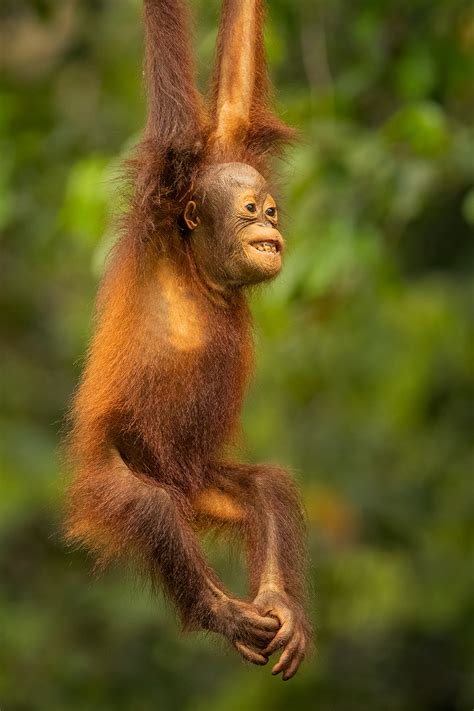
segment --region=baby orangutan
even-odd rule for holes
[[[68,538],[95,551],[100,564],[127,555],[174,600],[186,629],[212,631],[224,636],[250,662],[265,665],[273,652],[283,650],[272,671],[287,680],[295,674],[305,654],[310,634],[304,607],[304,525],[299,501],[289,474],[275,466],[238,464],[227,460],[225,450],[237,428],[244,393],[252,362],[251,321],[244,288],[274,278],[280,271],[284,246],[278,227],[277,207],[265,178],[267,156],[291,137],[291,132],[268,109],[268,84],[263,52],[263,12],[261,0],[224,0],[211,109],[208,116],[194,84],[185,9],[179,0],[145,0],[146,62],[149,114],[144,136],[130,165],[134,191],[122,234],[113,251],[99,294],[96,329],[83,378],[73,405],[70,450],[74,474],[70,492]],[[246,602],[228,592],[203,557],[198,541],[198,533],[211,527],[242,539],[247,553],[251,598]]]

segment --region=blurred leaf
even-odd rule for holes
[[[447,150],[449,143],[449,132],[445,115],[441,107],[431,102],[421,102],[416,104],[410,104],[399,110],[388,122],[385,129],[387,135],[393,142],[405,145],[418,155],[435,157]]]

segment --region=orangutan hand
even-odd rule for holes
[[[261,650],[261,655],[267,659],[280,648],[284,648],[279,660],[272,669],[272,674],[275,675],[281,672],[283,680],[288,680],[294,676],[305,656],[309,640],[309,626],[306,620],[304,612],[297,606],[293,604],[286,594],[271,590],[260,592],[254,601],[254,605],[264,617],[269,615],[279,621],[279,630],[265,648]]]
[[[214,607],[209,629],[225,636],[229,641],[246,660],[254,664],[261,665],[267,664],[269,656],[262,653],[262,649],[266,648],[273,640],[280,627],[280,623],[275,617],[262,615],[253,603],[240,600],[236,598],[223,597]]]

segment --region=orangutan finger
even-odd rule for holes
[[[301,638],[298,632],[292,638],[283,652],[279,660],[272,670],[272,674],[274,675],[278,674],[282,671],[286,672],[287,669],[291,664],[294,658],[298,652]]]
[[[294,659],[289,668],[284,673],[281,678],[285,681],[291,679],[295,675],[298,670],[300,665],[304,658],[304,653],[300,651]]]
[[[280,648],[286,645],[289,640],[291,636],[291,629],[288,623],[284,623],[273,639],[267,647],[262,652],[265,656],[269,657],[276,651]]]
[[[274,632],[255,630],[251,630],[246,637],[245,641],[251,644],[252,647],[257,647],[261,651],[266,648],[275,636]]]
[[[277,618],[270,616],[261,616],[256,613],[253,615],[249,615],[249,619],[255,627],[258,627],[263,630],[276,632],[280,627],[280,623]]]
[[[237,641],[234,644],[236,648],[245,659],[250,662],[254,664],[263,666],[263,665],[267,664],[268,660],[267,658],[242,643]]]

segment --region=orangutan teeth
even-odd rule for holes
[[[272,242],[260,242],[253,245],[255,249],[259,251],[264,252],[276,253],[277,251],[276,244]]]

